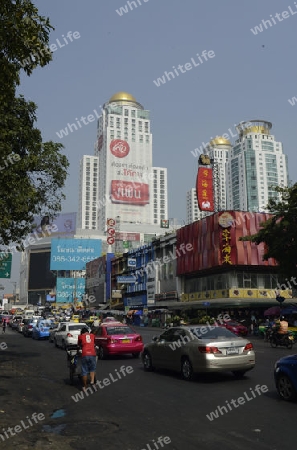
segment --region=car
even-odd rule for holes
[[[54,326],[50,331],[49,337],[49,341],[50,343],[54,342],[54,337],[56,332],[60,330],[63,325],[67,323],[65,322],[60,322],[56,324],[54,324]]]
[[[26,322],[23,328],[23,336],[26,337],[31,337],[32,335],[33,328],[34,328],[40,319],[38,318],[31,318],[30,320],[29,318],[27,324]]]
[[[217,373],[230,371],[238,378],[242,378],[246,372],[253,369],[255,365],[255,354],[252,343],[248,340],[241,337],[237,336],[226,328],[219,326],[208,325],[195,325],[180,327],[173,327],[167,330],[159,336],[155,336],[152,342],[145,345],[141,357],[144,368],[148,372],[155,368],[168,369],[179,372],[185,380],[191,380],[196,373]]]
[[[23,333],[23,330],[24,326],[30,323],[31,319],[23,319],[21,320],[23,321],[19,322],[18,327],[18,332]]]
[[[227,321],[221,324],[221,325],[238,336],[247,336],[248,334],[248,328],[245,326],[235,321],[230,320],[232,321]]]
[[[133,358],[138,358],[144,347],[141,335],[134,330],[129,326],[119,322],[106,322],[99,325],[93,332],[95,335],[95,344],[98,349],[98,355],[99,359],[103,359],[108,356],[111,355],[132,354]]]
[[[17,331],[18,329],[19,324],[21,323],[23,319],[22,316],[13,316],[13,319],[11,323],[10,321],[10,326],[12,330]]]
[[[11,315],[6,315],[2,314],[0,317],[1,322],[2,324],[5,320],[7,326],[8,324],[9,326],[9,322],[12,320],[13,316]]]
[[[280,359],[275,363],[274,372],[274,377],[276,388],[280,397],[286,401],[297,401],[297,353],[292,355],[286,356]]]
[[[32,331],[32,338],[35,339],[48,339],[49,337],[50,330],[53,325],[53,322],[49,320],[39,320],[33,328]]]
[[[77,346],[78,338],[83,327],[87,327],[89,329],[85,323],[80,323],[68,322],[64,324],[63,325],[57,333],[56,331],[54,338],[54,343],[56,347],[61,347],[66,350],[72,347],[76,347]]]

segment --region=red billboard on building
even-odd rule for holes
[[[257,245],[249,241],[239,241],[239,238],[255,234],[259,230],[262,223],[268,220],[271,216],[270,214],[262,213],[231,211],[227,211],[217,213],[195,222],[177,230],[177,249],[183,244],[192,244],[193,250],[180,255],[177,259],[177,275],[181,275],[193,272],[209,269],[216,267],[241,265],[244,266],[277,266],[277,262],[272,258],[267,261],[263,261],[264,247],[264,243]]]
[[[205,167],[199,167],[198,170],[196,182],[196,189],[198,205],[201,211],[207,211],[214,212],[214,203],[213,180],[213,169]]]

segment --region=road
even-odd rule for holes
[[[87,450],[91,448],[113,450],[195,450],[199,447],[208,450],[282,450],[295,444],[295,421],[297,405],[284,402],[279,399],[275,390],[273,378],[274,363],[278,358],[293,352],[286,349],[271,349],[267,343],[257,338],[252,340],[256,349],[257,365],[243,380],[237,380],[230,374],[198,377],[192,382],[183,381],[178,374],[166,371],[144,372],[140,361],[129,357],[116,357],[98,362],[97,375],[102,387],[96,392],[90,392],[82,398],[78,379],[72,387],[69,382],[65,352],[46,341],[36,341],[9,330],[0,337],[0,348],[4,342],[8,347],[0,352],[0,395],[1,399],[0,412],[1,423],[0,448],[11,449],[74,449]],[[159,331],[140,329],[146,343]],[[209,419],[210,413],[218,408],[229,404],[228,412],[222,408],[217,418]],[[243,396],[250,399],[235,408],[230,401]],[[255,395],[255,388],[258,384],[267,386],[267,392]],[[9,429],[13,430],[16,425],[21,425],[13,437]],[[168,437],[159,444],[157,439],[161,437]]]

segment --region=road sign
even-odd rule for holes
[[[111,219],[107,219],[107,225],[111,227],[113,227],[116,223],[116,221],[114,219],[110,218]]]
[[[0,278],[10,278],[11,276],[12,255],[11,253],[0,253]]]
[[[107,242],[109,245],[113,245],[115,241],[114,237],[110,236],[107,238]]]
[[[111,227],[110,229],[109,227],[107,231],[110,236],[114,236],[115,234],[115,229]]]

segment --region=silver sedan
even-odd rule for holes
[[[150,371],[156,368],[168,369],[181,372],[183,378],[187,380],[191,379],[195,373],[223,372],[230,371],[237,377],[243,377],[246,372],[254,368],[255,364],[255,354],[252,343],[248,340],[237,336],[226,328],[219,326],[208,325],[197,325],[182,327],[174,327],[167,330],[158,337],[154,337],[152,342],[145,345],[144,349],[141,355],[143,365],[145,370]]]

